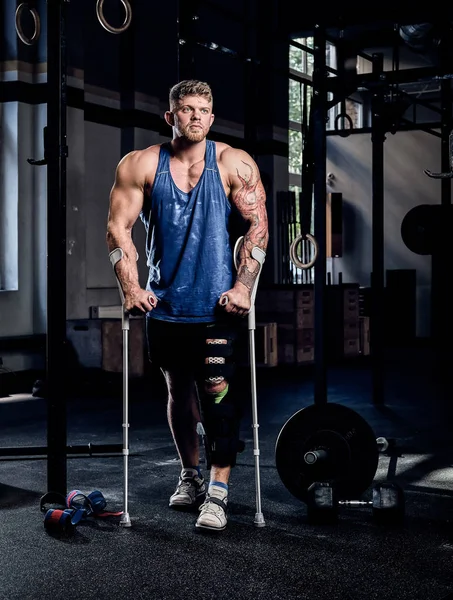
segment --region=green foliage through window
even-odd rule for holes
[[[289,172],[294,174],[301,175],[302,173],[302,135],[301,131],[289,130]]]

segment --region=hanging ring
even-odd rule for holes
[[[305,270],[312,268],[317,258],[319,250],[319,246],[314,236],[310,234],[306,233],[298,236],[293,241],[290,246],[289,253],[291,262],[298,268]],[[297,249],[300,244],[304,240],[308,240],[312,245],[314,249],[314,253],[312,259],[307,263],[302,263],[297,254]]]
[[[40,18],[38,13],[35,8],[30,8],[27,2],[22,2],[17,8],[15,14],[15,24],[16,32],[21,41],[25,44],[29,46],[35,44],[39,37],[41,28]],[[31,38],[27,37],[24,33],[22,28],[21,21],[22,14],[25,9],[28,9],[31,14],[33,18],[34,24],[34,32]]]
[[[109,32],[113,34],[118,34],[122,33],[127,30],[131,23],[132,17],[132,9],[130,4],[128,0],[120,0],[125,10],[125,17],[123,23],[120,27],[116,28],[109,24],[105,18],[103,11],[104,0],[97,0],[96,9],[97,18],[102,26]]]
[[[353,122],[351,117],[345,112],[340,112],[335,118],[334,125],[336,130],[341,137],[348,137],[353,129]],[[344,123],[346,120],[349,124],[349,127],[344,127],[340,128],[339,125],[340,119]]]

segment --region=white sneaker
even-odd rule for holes
[[[190,469],[183,469],[180,474],[176,490],[169,499],[169,507],[190,507],[195,505],[205,497],[206,493],[206,485],[204,479],[198,475],[198,471],[188,468]]]
[[[207,495],[205,501],[200,507],[200,514],[196,523],[196,527],[216,531],[221,531],[226,528],[227,520],[226,514],[227,506],[227,497],[225,496],[223,500],[214,496]]]

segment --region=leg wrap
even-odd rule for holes
[[[209,336],[206,341],[205,363],[204,367],[205,381],[214,384],[231,379],[234,373],[235,365],[232,359],[234,351],[233,342],[237,335],[230,330],[226,330],[216,325],[207,329],[207,335]]]
[[[210,468],[212,464],[223,467],[236,465],[236,455],[244,449],[244,443],[239,440],[239,434],[241,413],[234,394],[229,393],[229,383],[235,371],[235,365],[233,360],[234,344],[238,331],[234,328],[216,324],[206,328],[206,339],[204,371],[198,386],[200,393],[200,401],[203,424],[205,432],[205,441],[207,468]],[[225,387],[218,384],[226,383]],[[214,391],[215,387],[222,388]]]
[[[212,464],[222,467],[229,466],[233,467],[236,463],[236,454],[244,450],[244,444],[239,438],[240,423],[241,415],[238,407],[228,401],[227,396],[222,399],[220,403],[215,403],[214,399],[214,395],[204,394],[201,404],[202,408],[203,421],[206,437],[205,441],[207,460],[207,468],[210,468]]]

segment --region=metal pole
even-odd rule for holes
[[[314,357],[315,361],[314,404],[323,404],[327,402],[327,376],[325,334],[326,251],[326,127],[327,105],[326,68],[326,36],[322,27],[316,23],[314,33],[314,59],[312,107],[313,111],[313,128],[309,135],[313,135],[313,162],[314,176],[313,180],[314,204],[314,233],[319,246],[318,256],[314,266],[314,315],[315,337]]]
[[[254,524],[259,527],[265,526],[265,522],[262,510],[261,497],[260,458],[258,429],[257,396],[256,365],[255,342],[255,332],[256,326],[254,305],[252,305],[249,316],[249,353],[251,373],[252,412],[254,451],[255,477],[255,487],[256,509]]]
[[[47,0],[47,76],[48,80],[47,125],[47,330],[47,382],[48,390],[47,405],[48,409],[47,436],[48,453],[47,474],[48,491],[57,492],[65,495],[67,490],[67,457],[66,453],[67,435],[67,409],[64,385],[60,383],[61,374],[65,372],[66,364],[66,169],[67,147],[66,122],[66,0]]]
[[[257,157],[257,144],[256,101],[256,80],[257,76],[256,67],[256,62],[251,59],[243,61],[244,107],[244,132],[245,148],[252,156],[256,161]],[[247,0],[244,4],[244,16],[243,28],[244,50],[245,56],[251,57],[254,51],[252,29],[248,25],[252,20],[253,2]]]
[[[374,404],[383,404],[384,388],[383,376],[384,326],[385,328],[384,311],[384,152],[385,130],[383,118],[384,91],[379,85],[373,90],[372,105],[372,132],[371,136],[372,144],[372,264],[371,289],[370,349],[372,362],[372,398]],[[383,54],[373,54],[373,73],[379,75],[383,69]]]
[[[129,486],[129,395],[129,388],[128,384],[129,378],[129,333],[130,325],[129,314],[123,309],[122,321],[123,341],[123,354],[122,358],[123,372],[123,463],[123,503],[124,507],[120,522],[120,526],[131,527],[131,521],[128,508]]]
[[[178,5],[178,15],[177,19],[178,29],[178,57],[177,76],[178,80],[190,79],[195,77],[195,62],[194,57],[195,35],[195,26],[198,19],[197,11],[198,7],[198,3],[193,0],[189,2],[186,0],[179,0]]]
[[[92,456],[104,454],[115,454],[122,453],[122,444],[108,444],[100,445],[88,443],[87,444],[75,445],[70,445],[66,447],[66,454],[80,454]],[[48,450],[47,446],[38,446],[34,447],[18,447],[0,448],[0,457],[5,457],[12,458],[25,456],[32,457],[40,457],[44,458],[48,456]]]
[[[432,254],[431,266],[432,270],[431,295],[431,329],[438,360],[444,355],[445,342],[448,341],[451,332],[450,325],[450,310],[449,306],[448,279],[445,275],[449,270],[448,259],[448,252],[445,254],[446,240],[442,234],[446,231],[439,230],[436,246]],[[441,108],[442,112],[441,127],[441,173],[447,173],[451,171],[450,156],[450,135],[452,123],[451,112],[451,97],[450,80],[441,80]],[[442,178],[440,182],[441,186],[441,205],[440,209],[445,215],[445,223],[448,218],[448,208],[451,203],[451,178]]]
[[[436,207],[440,215],[436,243],[432,253],[431,264],[431,333],[434,349],[434,374],[446,421],[451,429],[453,421],[453,410],[451,406],[452,386],[450,373],[453,356],[450,342],[453,331],[453,318],[451,313],[449,284],[450,260],[450,229],[452,210],[451,178],[441,178],[441,206]],[[441,83],[441,173],[449,173],[452,169],[452,155],[453,149],[450,145],[453,124],[451,102],[451,79],[443,79]],[[443,47],[441,58],[443,66],[448,63],[448,55],[447,48]]]
[[[121,129],[121,138],[120,145],[121,156],[124,156],[135,149],[135,129],[132,116],[135,109],[135,34],[136,28],[134,19],[132,19],[130,26],[120,36],[120,93],[120,108],[123,116],[127,115],[126,122]]]

